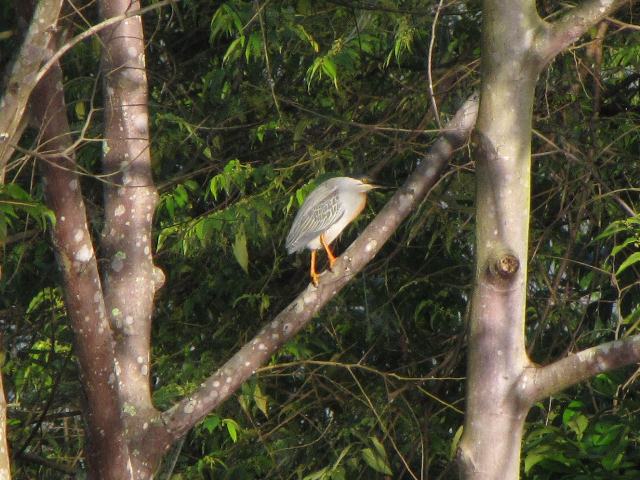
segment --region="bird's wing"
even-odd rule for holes
[[[339,196],[335,187],[329,186],[323,184],[311,193],[307,198],[298,212],[286,240],[286,249],[291,253],[301,250],[311,241],[316,238],[339,220],[345,214],[339,200]]]

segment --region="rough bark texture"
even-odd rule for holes
[[[81,381],[86,398],[84,413],[87,425],[89,466],[93,478],[116,479],[129,477],[121,474],[128,470],[128,452],[117,391],[118,385],[114,362],[114,355],[111,332],[105,310],[96,259],[87,223],[84,203],[78,176],[75,172],[75,162],[72,154],[63,153],[71,144],[62,87],[62,77],[60,68],[57,64],[45,76],[34,92],[31,107],[35,123],[41,126],[41,166],[47,204],[55,213],[57,221],[53,231],[53,242],[61,274],[67,311],[75,336],[75,351],[80,365]]]
[[[10,71],[8,79],[4,84],[5,88],[0,103],[0,184],[4,179],[5,167],[22,133],[24,125],[24,114],[31,94],[37,82],[37,76],[39,68],[49,53],[48,49],[50,42],[56,31],[56,25],[63,0],[43,0],[38,3],[24,40]]]
[[[580,36],[588,27],[623,3],[609,0],[589,1],[552,25],[545,23],[537,14],[535,0],[485,0],[483,5],[482,76],[480,107],[474,140],[477,181],[476,204],[476,268],[469,329],[467,403],[464,430],[458,453],[461,479],[510,480],[519,478],[520,448],[526,414],[534,401],[586,378],[597,371],[597,362],[561,362],[539,370],[530,362],[525,349],[526,274],[531,168],[531,124],[535,88],[539,73],[552,58]],[[629,361],[638,350],[636,343],[630,343],[619,356]],[[563,364],[581,364],[572,373]],[[577,358],[599,358],[596,354],[578,354]],[[621,366],[622,361],[610,363]],[[529,387],[535,379],[536,387]]]
[[[54,63],[34,97],[33,112],[37,122],[42,125],[42,148],[40,152],[48,202],[58,219],[54,235],[69,314],[76,335],[84,387],[87,392],[86,415],[91,446],[88,460],[91,478],[150,478],[167,448],[228,397],[288,339],[306,325],[313,315],[371,260],[401,222],[424,197],[439,178],[454,151],[465,143],[476,120],[478,99],[476,95],[465,103],[415,172],[371,225],[335,265],[334,272],[323,275],[320,288],[309,287],[268,326],[205,382],[199,390],[161,416],[152,405],[149,381],[149,359],[151,314],[155,290],[162,284],[163,276],[153,265],[151,255],[151,220],[158,196],[151,179],[147,117],[147,97],[141,22],[139,18],[129,18],[104,32],[105,124],[104,158],[105,182],[105,227],[101,240],[106,259],[103,285],[100,280],[73,158],[68,124],[66,119],[60,68]],[[124,9],[138,7],[124,0],[101,3],[103,18],[122,14]]]
[[[528,362],[524,344],[524,322],[526,295],[526,268],[516,268],[510,275],[500,276],[495,266],[508,256],[517,259],[518,265],[526,265],[528,236],[531,128],[533,98],[538,64],[524,38],[532,38],[542,23],[535,10],[535,2],[512,2],[508,8],[501,2],[486,1],[484,13],[481,103],[474,139],[477,181],[476,204],[476,269],[469,338],[468,374],[466,418],[460,452],[466,479],[512,479],[518,477],[521,434],[527,409],[515,401],[514,386]]]
[[[310,285],[286,308],[216,372],[203,382],[199,389],[163,414],[163,421],[149,430],[145,444],[148,448],[165,450],[177,439],[186,434],[191,427],[224,401],[286,342],[304,327],[322,307],[336,295],[372,259],[401,223],[424,198],[445,170],[454,151],[465,143],[476,121],[478,104],[477,95],[472,95],[462,106],[446,127],[444,133],[433,146],[414,172],[383,209],[348,249],[337,259],[332,272],[328,271],[321,275],[318,287]]]
[[[139,441],[157,412],[152,405],[150,383],[150,335],[154,296],[164,279],[162,272],[154,266],[152,258],[152,220],[158,196],[151,174],[144,43],[141,17],[137,16],[122,21],[102,32],[103,43],[102,70],[104,75],[105,127],[103,150],[103,168],[108,182],[104,185],[104,214],[105,222],[101,243],[106,260],[104,294],[106,308],[114,334],[116,362],[120,389],[120,397],[129,435],[134,473],[142,479],[153,472],[154,466],[146,459],[137,455],[141,447]],[[107,19],[139,8],[139,3],[128,0],[101,0],[99,4],[102,18]]]
[[[465,478],[510,480],[518,477],[520,446],[524,416],[534,401],[595,374],[639,360],[639,337],[590,349],[541,368],[530,364],[524,348],[524,334],[532,105],[536,78],[546,63],[595,23],[625,2],[608,0],[589,1],[552,25],[540,20],[533,0],[485,0],[485,23],[483,43],[483,80],[480,113],[476,95],[463,105],[421,164],[371,224],[320,280],[319,288],[310,285],[296,299],[188,397],[162,414],[151,404],[150,371],[150,332],[154,294],[163,282],[163,274],[152,263],[152,219],[158,196],[151,177],[143,35],[140,16],[130,16],[140,5],[129,0],[100,0],[104,49],[102,64],[105,85],[104,186],[105,226],[101,238],[105,284],[101,284],[73,158],[58,63],[49,62],[51,69],[34,93],[33,112],[41,128],[40,157],[48,202],[58,218],[53,236],[60,265],[67,308],[75,334],[86,399],[90,476],[97,479],[151,478],[164,452],[209,412],[221,404],[286,341],[292,337],[372,259],[411,210],[422,201],[440,177],[455,149],[464,144],[478,117],[475,139],[478,181],[477,263],[470,331],[469,375],[466,428],[460,447],[461,469]]]

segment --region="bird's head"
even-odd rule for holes
[[[371,177],[365,176],[359,176],[351,179],[355,182],[356,189],[357,187],[360,192],[367,192],[374,189],[381,188],[383,187],[373,182]]]

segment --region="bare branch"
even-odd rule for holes
[[[129,10],[123,14],[109,18],[91,27],[79,34],[69,40],[56,51],[47,61],[37,73],[36,82],[38,82],[47,72],[50,68],[60,60],[63,55],[76,45],[87,38],[96,34],[103,30],[129,18],[145,14],[150,11],[155,10],[167,5],[181,1],[179,0],[163,0],[146,7],[132,10]]]
[[[183,436],[189,429],[225,400],[236,390],[287,341],[303,328],[323,306],[333,298],[378,252],[400,224],[425,197],[440,177],[455,150],[465,143],[475,123],[478,105],[478,96],[474,94],[461,107],[415,171],[371,223],[336,262],[332,272],[325,272],[321,277],[318,288],[310,285],[291,303],[216,372],[204,381],[199,389],[163,414],[164,424],[148,430],[146,445],[150,448],[167,448],[168,444]]]
[[[48,47],[55,32],[59,14],[62,4],[62,0],[41,0],[38,4],[21,47],[12,66],[0,104],[0,183],[4,182],[4,170],[7,163],[14,150],[12,146],[16,144],[22,132],[20,127],[23,120],[23,116],[31,94],[38,81],[37,73],[40,66],[49,54]]]
[[[568,356],[546,366],[526,369],[520,381],[519,396],[525,404],[531,404],[587,379],[599,373],[606,372],[632,364],[640,362],[640,335],[602,344]]]
[[[587,0],[578,6],[570,10],[556,22],[552,23],[550,27],[547,31],[545,41],[540,43],[538,52],[545,65],[578,39],[591,27],[625,5],[632,5],[636,0]]]
[[[55,462],[48,459],[29,452],[23,452],[18,455],[18,457],[34,464],[42,465],[47,468],[61,473],[70,476],[75,476],[77,472],[76,468]]]

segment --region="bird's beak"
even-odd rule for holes
[[[365,185],[370,188],[369,189],[369,190],[378,189],[392,189],[397,187],[375,183],[369,183]]]
[[[369,177],[364,176],[366,177],[360,177],[360,180],[366,189],[365,191],[369,191],[375,189],[387,189],[396,188],[396,187],[384,185],[377,182],[373,182],[373,180]]]

